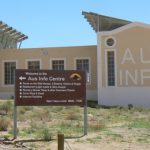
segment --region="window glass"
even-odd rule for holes
[[[106,41],[108,46],[113,46],[114,44],[115,43],[113,38],[108,38],[110,39],[106,39],[108,40]]]
[[[4,65],[4,81],[5,85],[13,85],[15,81],[15,76],[16,62],[5,62]]]
[[[109,51],[107,54],[107,70],[108,82],[108,86],[115,86],[115,70],[114,55],[114,51]]]
[[[64,70],[64,60],[52,60],[52,70]]]
[[[39,70],[40,68],[40,61],[28,61],[28,69],[33,70]]]
[[[76,62],[76,70],[82,70],[86,72],[86,78],[87,82],[90,82],[90,78],[89,67],[89,59],[77,59]]]

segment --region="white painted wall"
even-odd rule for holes
[[[100,105],[115,106],[127,106],[128,104],[132,104],[133,106],[144,107],[150,107],[150,87],[111,87],[113,88],[110,87],[106,88],[102,88],[101,91],[101,99],[98,100],[98,102]]]
[[[86,99],[89,100],[97,101],[98,97],[97,94],[97,90],[87,90],[86,93]]]
[[[10,99],[14,97],[14,92],[0,92],[0,99]]]

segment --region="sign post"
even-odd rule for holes
[[[13,128],[14,126],[13,135],[13,139],[16,139],[17,137],[17,112],[16,99],[16,88],[15,89],[15,93],[14,91],[15,95],[14,93],[14,101],[15,99],[14,103],[14,107],[13,116],[14,120],[13,118],[14,122],[13,120],[14,125]],[[16,78],[15,80],[15,87],[16,87]],[[16,71],[15,74],[16,76]]]
[[[57,139],[58,137],[58,150],[64,150],[64,134],[58,134]]]
[[[13,136],[14,134],[13,138],[16,139],[17,137],[17,108],[14,103],[14,115],[13,113],[14,121],[14,127]]]
[[[87,131],[88,127],[87,124],[88,126],[87,119],[87,105],[85,105],[84,108],[84,135],[87,135]]]
[[[16,137],[16,123],[17,111],[16,106],[79,106],[84,107],[84,134],[87,134],[87,113],[86,92],[86,76],[84,71],[80,71],[72,70],[65,71],[43,70],[36,70],[16,69],[15,96],[14,117],[14,137]]]

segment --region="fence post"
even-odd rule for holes
[[[64,150],[64,134],[58,134],[58,150]]]

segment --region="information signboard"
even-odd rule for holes
[[[86,77],[85,72],[81,71],[64,71],[44,70],[33,70],[17,69],[16,72],[15,92],[16,98],[15,105],[18,106],[35,106],[48,105],[55,106],[66,105],[70,105],[85,106],[86,100],[85,102],[86,96]]]

